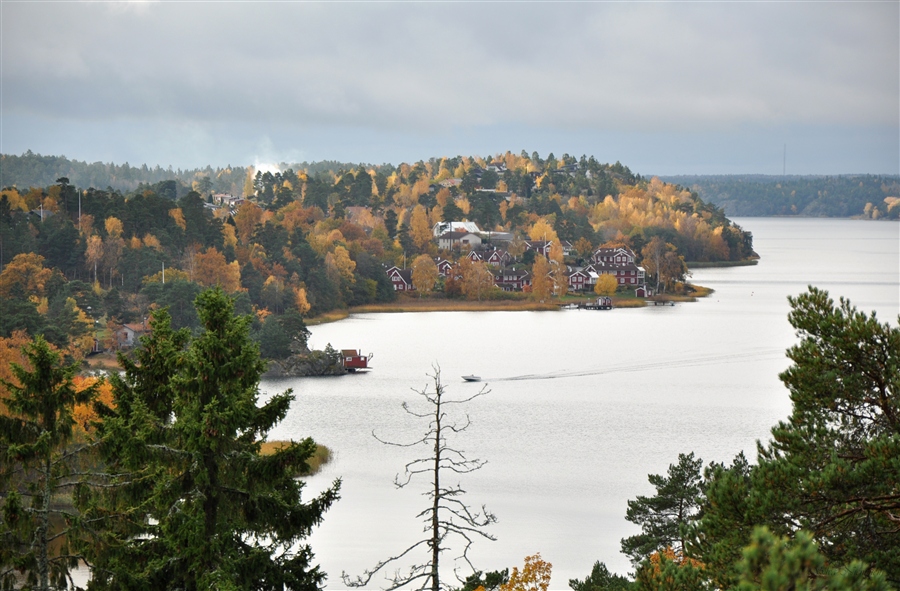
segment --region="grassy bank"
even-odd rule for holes
[[[121,367],[118,363],[117,356],[113,353],[98,353],[89,356],[84,359],[84,364],[91,370],[120,371]]]
[[[331,450],[324,445],[317,444],[315,453],[308,461],[310,472],[304,476],[310,476],[319,472],[321,467],[331,461]],[[276,440],[263,442],[261,448],[261,455],[270,455],[277,450],[289,445],[289,441]]]
[[[400,296],[397,301],[388,303],[367,305],[355,307],[350,310],[351,313],[383,313],[406,312],[459,311],[530,311],[553,310],[558,308],[557,303],[542,303],[529,300],[493,300],[483,301],[461,300],[438,298],[417,298]]]

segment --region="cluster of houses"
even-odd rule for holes
[[[483,232],[472,222],[437,223],[434,227],[434,234],[440,249],[448,251],[458,250],[466,253],[460,258],[485,263],[494,277],[494,284],[503,291],[530,291],[532,283],[531,271],[511,266],[515,261],[506,248],[497,245],[508,244],[513,238],[511,234],[497,232],[489,233]],[[645,284],[645,270],[635,263],[635,255],[629,248],[599,248],[594,251],[588,265],[582,267],[566,266],[569,292],[592,292],[601,275],[610,275],[616,278],[619,287],[633,288],[637,297],[648,297],[652,295],[650,288]],[[412,280],[412,270],[393,266],[386,270],[395,291],[407,292],[415,290]],[[552,241],[525,240],[524,249],[548,257],[553,245]],[[447,279],[454,271],[454,263],[442,257],[435,257],[435,262],[440,276]],[[567,241],[560,241],[564,256],[572,253],[573,245]]]

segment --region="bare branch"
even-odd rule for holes
[[[468,557],[468,552],[476,536],[491,540],[496,538],[481,529],[498,520],[482,506],[480,512],[471,510],[459,497],[466,493],[459,485],[451,486],[442,485],[441,480],[445,473],[466,474],[482,468],[487,462],[479,459],[469,459],[463,451],[449,445],[447,435],[457,435],[468,429],[472,422],[468,413],[454,420],[446,410],[447,405],[459,405],[467,403],[490,392],[485,385],[478,393],[463,399],[454,400],[445,398],[445,390],[440,378],[440,367],[434,364],[434,374],[430,375],[434,382],[434,391],[412,389],[430,406],[430,410],[414,410],[406,401],[402,405],[403,410],[412,417],[428,420],[427,427],[421,438],[409,443],[396,442],[381,438],[373,430],[373,437],[382,444],[405,448],[425,444],[430,453],[426,456],[413,459],[405,464],[403,473],[395,476],[394,483],[399,489],[408,486],[416,476],[427,475],[430,481],[423,495],[430,500],[429,505],[415,516],[424,523],[423,531],[428,535],[400,553],[380,562],[373,568],[354,578],[342,572],[342,581],[349,587],[361,587],[370,583],[377,572],[405,557],[414,549],[426,546],[430,553],[430,560],[408,567],[408,571],[401,573],[399,569],[391,576],[385,576],[389,591],[420,582],[419,588],[434,591],[450,588],[440,582],[440,554],[448,549],[448,537],[452,536],[461,540],[463,548],[460,556],[455,559],[463,561],[472,572],[476,572]]]

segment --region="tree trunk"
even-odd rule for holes
[[[40,591],[49,591],[49,559],[48,555],[49,519],[51,491],[50,475],[51,473],[51,459],[48,455],[44,463],[44,479],[38,530],[38,562],[39,586]]]
[[[436,421],[435,436],[434,461],[434,491],[432,513],[432,538],[431,542],[432,556],[432,571],[431,575],[432,585],[432,591],[439,591],[440,587],[439,580],[439,560],[440,544],[439,525],[440,487],[441,415],[441,385],[436,383],[436,408],[435,417]]]

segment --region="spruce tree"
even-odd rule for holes
[[[265,365],[249,335],[250,317],[235,317],[232,302],[219,288],[201,293],[195,301],[204,331],[181,353],[173,340],[155,350],[162,358],[149,360],[152,367],[177,366],[168,380],[158,383],[159,390],[173,397],[170,421],[160,417],[137,386],[146,377],[143,364],[126,377],[128,388],[116,390],[134,406],[128,413],[117,410],[119,426],[107,430],[108,450],[127,455],[116,478],[116,488],[133,487],[132,476],[153,480],[145,498],[133,497],[141,507],[128,522],[140,532],[121,527],[122,521],[114,517],[130,505],[105,495],[90,499],[93,514],[119,526],[98,533],[100,553],[95,557],[93,588],[128,589],[318,589],[326,575],[311,563],[314,554],[304,540],[338,496],[339,481],[310,502],[301,502],[303,483],[297,477],[308,471],[308,461],[316,446],[310,438],[289,445],[266,457],[259,452],[268,431],[286,415],[293,397],[290,391],[274,396],[259,406],[258,384]]]
[[[30,369],[14,363],[11,366],[16,382],[0,381],[9,394],[3,401],[6,413],[0,414],[0,496],[2,500],[0,518],[0,588],[12,588],[24,582],[29,588],[44,591],[57,588],[65,588],[69,570],[77,566],[78,556],[70,552],[70,544],[79,524],[79,516],[57,501],[60,495],[69,494],[80,479],[78,462],[89,446],[73,440],[75,403],[86,403],[95,395],[96,385],[77,391],[73,382],[77,367],[62,361],[60,353],[39,336],[23,349]]]

